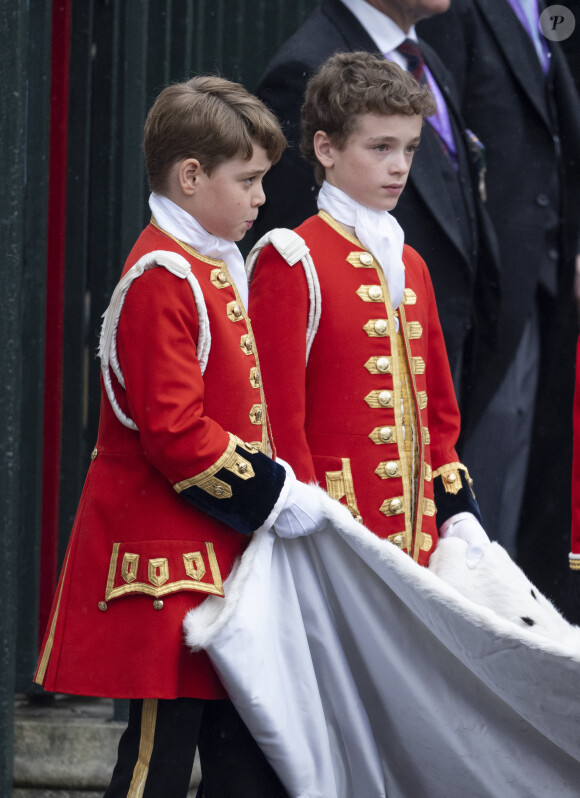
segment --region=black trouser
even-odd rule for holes
[[[131,700],[128,726],[120,739],[118,758],[105,798],[185,798],[188,791],[196,747],[199,747],[203,781],[203,798],[287,798],[287,794],[258,746],[229,700],[208,701],[191,698],[181,698],[173,700]]]

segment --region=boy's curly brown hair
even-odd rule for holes
[[[356,130],[361,114],[371,113],[383,115],[432,116],[437,107],[428,87],[421,88],[411,74],[382,56],[360,51],[362,52],[337,53],[326,60],[308,82],[301,112],[302,134],[300,148],[305,158],[314,165],[316,182],[322,184],[325,174],[324,169],[315,156],[313,142],[316,131],[324,131],[339,149],[343,148],[350,134]]]

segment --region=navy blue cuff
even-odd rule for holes
[[[471,512],[481,524],[482,520],[480,510],[471,487],[471,481],[465,469],[461,467],[454,470],[449,474],[440,474],[434,477],[434,498],[436,509],[436,523],[438,528],[452,516],[462,512]],[[455,476],[453,489],[449,489],[450,475]],[[460,480],[460,488],[456,487],[456,480]]]
[[[243,534],[250,534],[264,524],[278,500],[286,478],[285,468],[261,452],[252,448],[231,434],[227,450],[214,465],[201,474],[177,484],[173,488],[195,506]]]

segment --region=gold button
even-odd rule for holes
[[[396,498],[390,501],[390,508],[391,512],[396,514],[401,512],[402,508],[402,503],[400,499]]]
[[[234,316],[239,317],[242,315],[242,311],[239,305],[237,303],[233,305],[232,311],[234,315]]]
[[[379,431],[379,437],[383,442],[387,442],[391,440],[392,436],[392,427],[384,426]]]
[[[373,261],[373,256],[368,252],[360,252],[359,257],[360,261],[363,265],[368,266],[372,265]]]
[[[221,485],[217,485],[213,487],[214,495],[219,496],[223,495],[224,493],[224,487]]]
[[[378,393],[378,398],[379,404],[383,407],[390,407],[392,403],[392,394],[389,390],[384,390]]]
[[[388,373],[390,369],[390,361],[388,357],[383,356],[378,358],[376,363],[377,369],[381,373]]]
[[[393,544],[400,548],[404,548],[404,537],[402,534],[398,534],[390,538],[390,539]]]
[[[398,463],[394,461],[388,461],[385,466],[385,471],[389,477],[393,477],[398,475]]]
[[[244,345],[247,351],[252,351],[252,348],[253,346],[251,338],[247,337],[245,340]]]
[[[98,451],[95,447],[91,453],[91,461],[94,461],[96,458],[98,454]]]
[[[164,603],[162,600],[157,599],[153,601],[153,607],[155,610],[159,610],[163,609]]]
[[[361,515],[359,514],[357,514],[353,516],[354,520],[360,523],[362,523],[363,519]]]
[[[241,463],[238,463],[238,469],[239,473],[244,473],[247,471],[248,467],[247,463],[243,462],[239,462]]]
[[[376,285],[371,285],[368,290],[368,294],[370,298],[374,301],[379,301],[382,297],[382,291],[380,286]]]
[[[219,282],[223,284],[227,282],[227,276],[224,271],[220,271],[217,276]]]
[[[108,606],[106,602],[104,601],[100,601],[99,603],[98,601],[98,606],[99,610],[104,611],[108,610]]]
[[[379,319],[375,322],[374,327],[375,331],[378,335],[383,336],[387,333],[387,321],[383,319]]]
[[[452,483],[456,481],[457,477],[458,476],[454,473],[451,473],[446,476],[446,481],[450,483]]]

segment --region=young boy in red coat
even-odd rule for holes
[[[424,117],[433,114],[436,106],[429,92],[396,65],[369,53],[339,53],[328,59],[308,83],[302,113],[302,153],[314,164],[320,189],[319,212],[296,229],[311,253],[298,264],[290,266],[275,247],[257,243],[260,252],[250,286],[250,311],[260,351],[263,380],[270,401],[272,427],[280,456],[290,463],[300,481],[316,480],[378,536],[388,539],[425,566],[440,534],[457,535],[468,541],[467,560],[474,567],[488,538],[482,529],[470,479],[455,450],[460,420],[428,269],[418,253],[404,244],[403,231],[390,213],[402,194],[420,138]]]
[[[133,247],[104,319],[100,348],[103,389],[98,437],[71,536],[35,678],[49,691],[131,699],[129,725],[121,740],[117,765],[106,796],[186,797],[196,746],[199,742],[206,798],[284,796],[284,790],[233,708],[205,653],[189,653],[182,637],[182,618],[208,595],[224,595],[224,581],[254,530],[291,522],[302,486],[274,459],[253,331],[246,312],[247,286],[243,260],[236,244],[250,228],[264,199],[261,182],[270,165],[278,160],[286,142],[273,115],[241,86],[216,77],[199,77],[164,89],[153,106],[145,124],[144,149],[151,194],[152,219]]]

